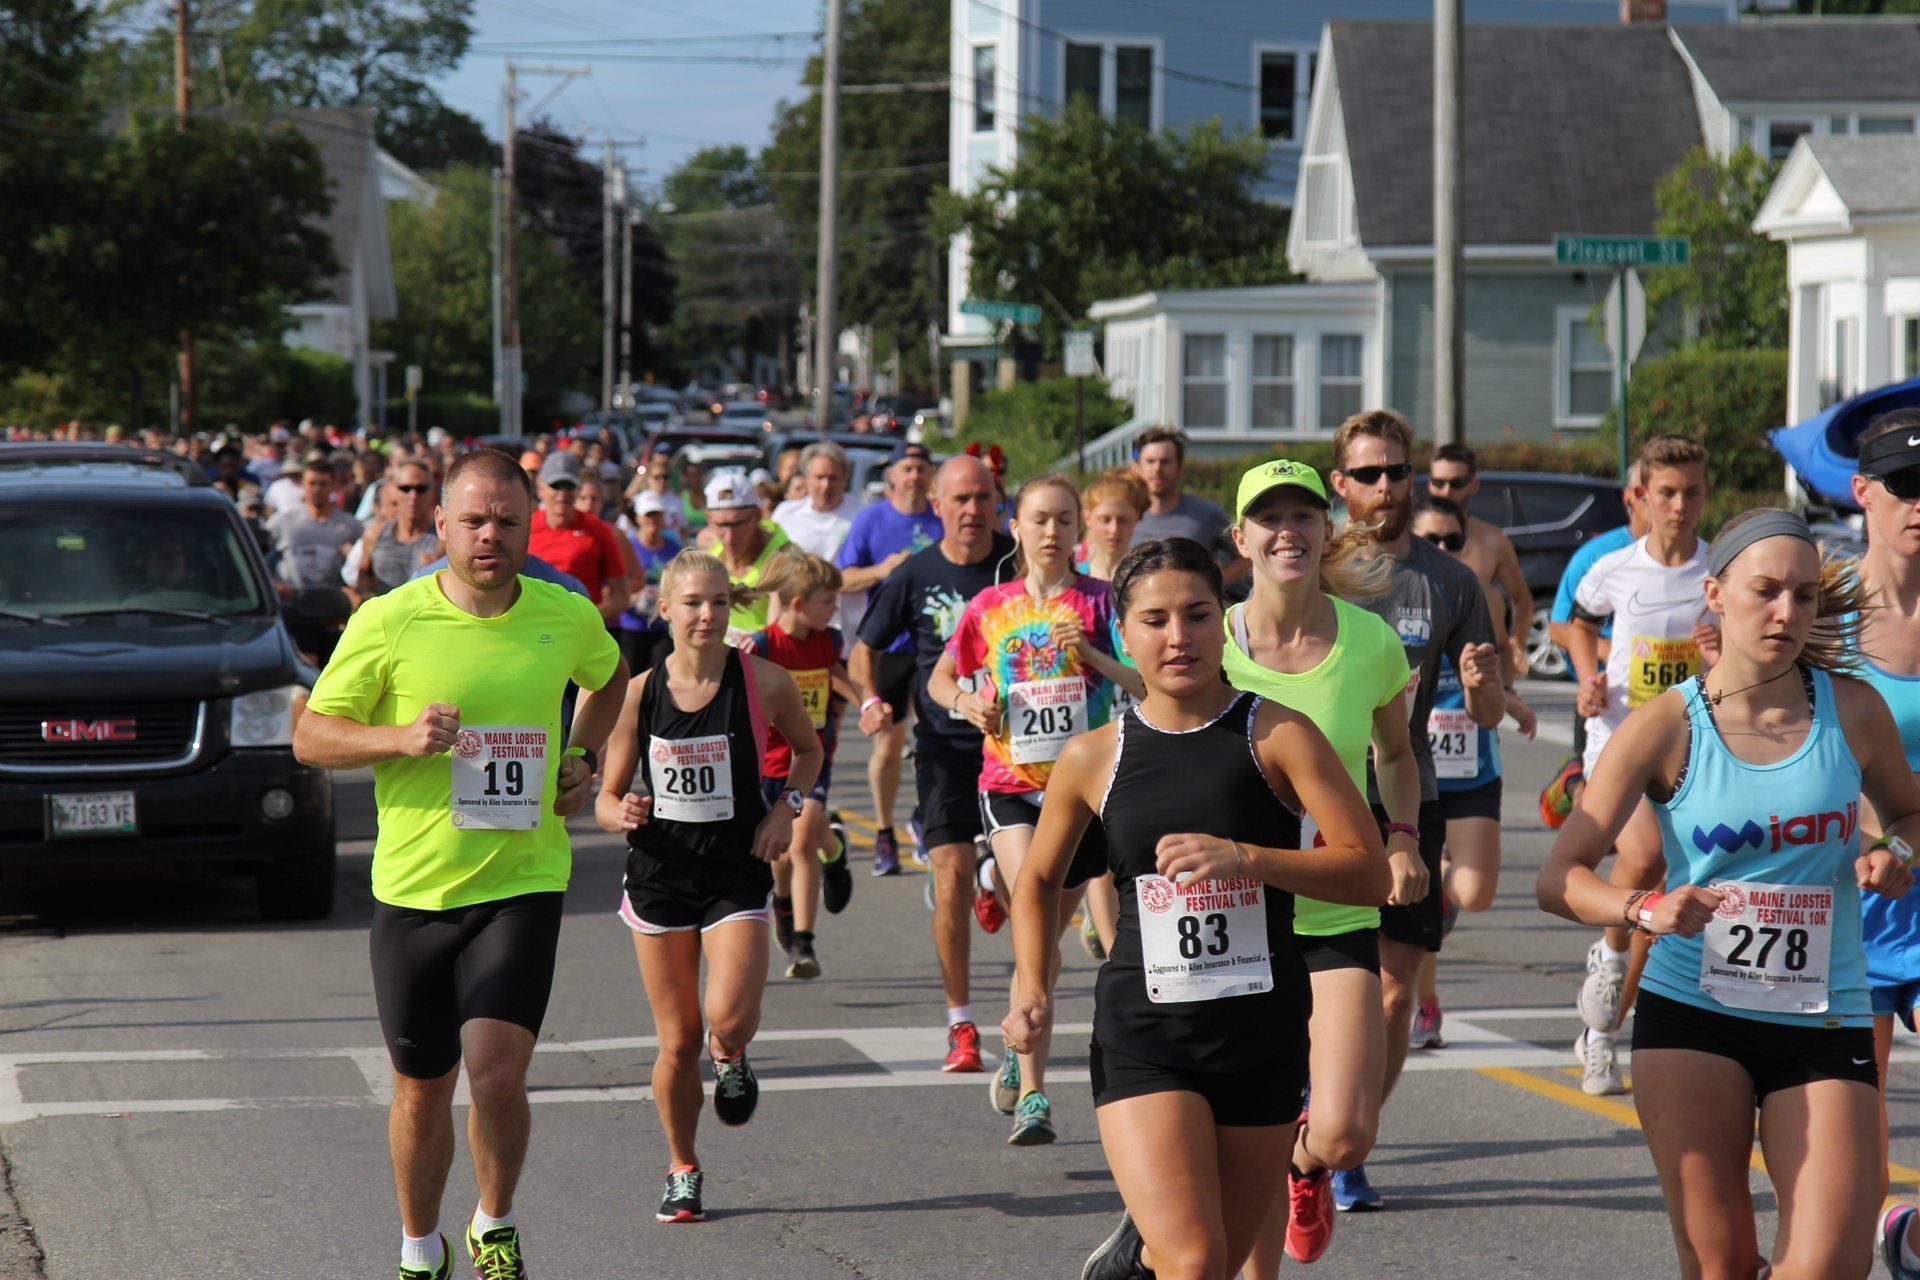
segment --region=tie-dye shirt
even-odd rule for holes
[[[1069,737],[1109,722],[1116,686],[1051,640],[1052,624],[1076,617],[1087,641],[1109,657],[1119,652],[1117,624],[1108,582],[1082,576],[1058,595],[1035,601],[1023,580],[988,588],[970,600],[947,647],[962,680],[981,672],[980,692],[992,691],[1001,705],[1000,732],[985,739],[979,786],[982,792],[1017,793],[1044,789],[1054,761]]]

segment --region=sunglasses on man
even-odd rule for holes
[[[1468,487],[1472,481],[1472,477],[1443,477],[1429,476],[1428,485],[1430,490],[1447,492]]]
[[[1413,469],[1411,463],[1402,463],[1382,466],[1365,466],[1342,469],[1341,473],[1362,486],[1376,485],[1383,476],[1391,483],[1398,484],[1407,481],[1411,476]]]
[[[1457,553],[1463,549],[1466,544],[1466,535],[1456,532],[1442,533],[1430,533],[1419,535],[1431,543],[1451,553]]]

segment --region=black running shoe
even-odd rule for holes
[[[675,1166],[668,1174],[662,1201],[656,1216],[657,1221],[664,1224],[681,1223],[700,1223],[706,1220],[702,1202],[702,1172],[693,1166]]]
[[[1129,1214],[1125,1211],[1115,1231],[1087,1259],[1081,1274],[1081,1280],[1135,1280],[1143,1274],[1139,1262],[1142,1246],[1142,1239]]]
[[[843,911],[849,903],[853,892],[854,883],[848,863],[845,835],[843,829],[836,834],[835,845],[836,852],[831,860],[823,859],[821,864],[822,874],[822,894],[823,904],[829,913],[837,914]]]
[[[794,933],[794,915],[790,899],[784,910],[779,904],[779,900],[775,899],[772,909],[772,916],[778,950],[782,952],[789,951],[793,945]]]
[[[731,1127],[744,1126],[754,1117],[759,1093],[758,1082],[743,1048],[731,1059],[711,1058],[715,1075],[714,1110],[721,1122]]]

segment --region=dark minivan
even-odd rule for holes
[[[290,745],[294,721],[316,677],[288,632],[308,600],[281,602],[252,532],[230,500],[194,464],[166,453],[111,446],[0,445],[0,827],[0,871],[187,863],[255,877],[261,912],[274,919],[320,919],[332,911],[336,861],[331,775],[296,762]]]

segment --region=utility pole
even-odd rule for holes
[[[624,394],[633,385],[632,364],[632,324],[633,234],[634,216],[627,208],[626,174],[623,166],[615,171],[616,195],[623,230],[621,298],[619,332],[619,379]]]
[[[616,201],[614,193],[614,144],[610,136],[605,142],[603,166],[603,234],[602,243],[603,275],[603,329],[602,408],[608,411],[614,410],[615,366],[616,269],[614,246],[616,227]],[[622,381],[620,389],[624,400],[627,384]]]
[[[1435,411],[1432,435],[1436,444],[1461,443],[1464,437],[1464,301],[1462,199],[1459,179],[1462,144],[1462,73],[1463,51],[1462,0],[1435,0],[1434,21],[1433,190]]]
[[[837,223],[840,111],[840,71],[842,0],[826,0],[826,23],[824,61],[821,90],[822,99],[815,341],[816,380],[815,422],[823,440],[829,429],[833,376],[837,354]]]
[[[590,74],[591,67],[567,68],[546,64],[518,68],[509,58],[505,67],[504,141],[503,148],[504,182],[502,223],[503,327],[501,426],[502,434],[522,435],[522,354],[518,299],[515,161],[516,137],[517,73],[561,75],[560,83],[532,109],[535,115],[573,78]]]
[[[501,230],[502,224],[501,212],[503,173],[501,166],[494,166],[491,172],[491,236],[490,243],[492,258],[491,285],[493,394],[496,405],[505,406],[505,382],[503,336],[503,284]]]
[[[189,23],[188,0],[175,0],[175,102],[177,130],[184,132],[187,126],[192,100],[192,82],[189,49]],[[183,329],[180,334],[180,349],[178,359],[179,394],[175,427],[183,436],[193,429],[196,406],[194,339],[191,330]]]

